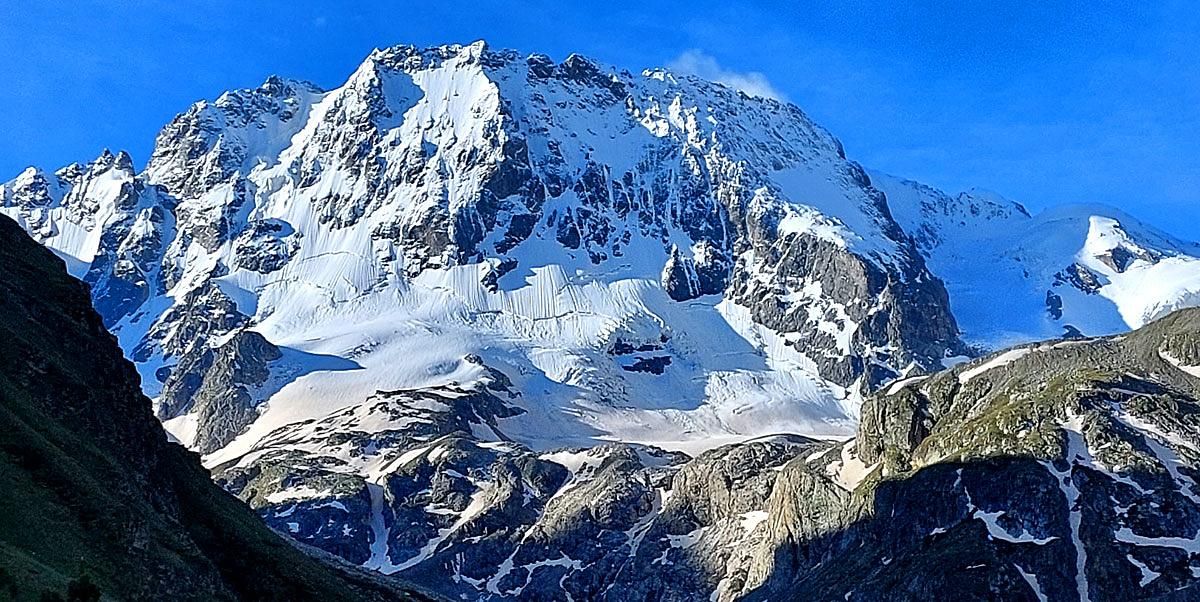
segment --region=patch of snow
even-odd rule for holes
[[[919,375],[896,380],[890,384],[886,391],[886,395],[891,396],[908,386],[922,381],[928,378],[928,375]]]
[[[971,361],[974,358],[964,355],[959,355],[955,356],[948,356],[941,359],[940,362],[943,368],[949,369],[961,364]]]
[[[370,547],[371,557],[363,564],[364,568],[378,571],[384,574],[393,574],[402,568],[392,562],[389,555],[390,528],[387,523],[384,511],[386,504],[384,487],[376,483],[367,483],[368,491],[370,496],[371,514],[370,527],[372,531],[372,537]]]
[[[759,525],[769,518],[769,514],[764,511],[750,511],[740,515],[739,524],[746,533],[752,532]]]
[[[1002,353],[979,365],[965,370],[958,375],[959,384],[966,384],[976,377],[990,370],[1002,367],[1010,364],[1018,360],[1032,352],[1033,348],[1026,347],[1009,350]]]
[[[853,491],[863,479],[874,471],[881,464],[877,463],[868,466],[859,459],[855,450],[853,439],[841,446],[840,455],[826,467],[826,472],[839,486],[848,491]]]
[[[1192,503],[1200,505],[1200,496],[1197,492],[1197,483],[1189,476],[1180,471],[1180,467],[1191,466],[1181,458],[1179,454],[1171,445],[1178,446],[1200,454],[1200,447],[1182,436],[1169,432],[1150,422],[1132,414],[1119,405],[1115,405],[1115,416],[1127,425],[1142,435],[1143,440],[1156,458],[1180,488],[1180,493],[1189,499]]]
[[[1162,359],[1185,373],[1197,378],[1200,378],[1200,366],[1196,366],[1184,365],[1181,361],[1174,357],[1164,350],[1160,350],[1159,355]]]
[[[656,488],[654,501],[651,510],[637,521],[626,533],[628,540],[630,559],[635,557],[646,535],[656,520],[661,514],[662,508],[670,498],[671,490]]]
[[[1150,493],[1131,477],[1118,473],[1095,458],[1083,433],[1083,416],[1069,414],[1066,420],[1060,424],[1067,439],[1067,448],[1066,452],[1067,460],[1075,464],[1085,466],[1102,473],[1117,482],[1127,485],[1135,490],[1140,494]]]
[[[977,508],[972,516],[984,522],[991,538],[1013,543],[1032,543],[1038,545],[1044,545],[1058,539],[1056,536],[1052,536],[1044,538],[1037,538],[1025,531],[1017,535],[1012,535],[999,524],[997,519],[1005,513],[1005,511],[985,512]]]
[[[1139,586],[1144,587],[1151,583],[1160,576],[1160,573],[1153,571],[1145,564],[1139,561],[1131,554],[1127,554],[1126,557],[1129,562],[1139,569],[1141,573],[1141,578],[1139,582]]]
[[[1129,527],[1122,527],[1115,532],[1116,541],[1142,546],[1167,547],[1180,549],[1192,554],[1200,553],[1200,531],[1191,537],[1146,537],[1135,534]]]
[[[471,496],[467,506],[449,528],[439,529],[437,536],[429,540],[415,555],[396,566],[396,571],[402,571],[418,564],[430,558],[447,538],[485,510],[490,499],[491,493],[487,487],[479,487]]]
[[[326,497],[330,495],[332,491],[326,490],[317,490],[311,487],[305,485],[299,487],[291,488],[278,491],[265,496],[265,500],[272,504],[279,504],[287,501],[313,499]]]
[[[1058,471],[1051,462],[1042,461],[1042,464],[1055,479],[1063,494],[1069,515],[1069,523],[1072,541],[1075,553],[1075,582],[1080,601],[1090,600],[1089,583],[1086,572],[1087,556],[1085,547],[1081,537],[1082,511],[1079,505],[1080,492],[1073,478],[1073,463],[1065,471]]]
[[[676,548],[687,549],[699,543],[710,527],[704,526],[683,535],[668,535],[666,538],[671,548]]]
[[[1039,602],[1049,602],[1049,599],[1042,589],[1036,575],[1025,571],[1025,570],[1015,563],[1013,565],[1018,571],[1022,577],[1029,585],[1033,591]]]
[[[185,447],[191,447],[195,438],[198,422],[198,415],[192,411],[177,417],[162,422],[164,429],[171,438]]]

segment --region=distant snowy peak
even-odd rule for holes
[[[1200,304],[1200,245],[1178,240],[1114,208],[1101,205],[1072,205],[1055,207],[1033,216],[1021,205],[991,193],[966,192],[953,197],[929,186],[873,172],[872,183],[886,193],[892,213],[905,230],[913,235],[931,270],[945,281],[955,316],[969,341],[992,348],[1065,334],[1101,335],[1136,328],[1175,309]]]
[[[982,223],[997,225],[1005,223],[1020,223],[1031,216],[1023,206],[996,193],[974,188],[953,196],[930,186],[871,170],[870,177],[873,186],[885,192],[888,206],[894,218],[915,240],[919,249],[927,257],[946,241],[978,227]]]
[[[1200,247],[1172,239],[1126,217],[1124,221],[1100,215],[1090,215],[1087,239],[1077,257],[1078,263],[1103,277],[1098,293],[1113,302],[1127,325],[1136,328],[1180,308],[1200,305]]]

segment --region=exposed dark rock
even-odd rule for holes
[[[221,448],[244,430],[257,416],[256,404],[262,400],[255,397],[254,391],[265,383],[270,376],[269,363],[282,357],[280,350],[255,331],[240,330],[217,348],[196,347],[180,358],[165,381],[159,400],[158,412],[161,419],[171,419],[189,412],[195,414],[196,426],[195,438],[187,443],[201,453],[208,453]]]
[[[867,400],[858,438],[849,444],[867,476],[842,501],[818,497],[822,481],[794,483],[781,493],[800,515],[777,522],[778,509],[772,508],[774,551],[760,573],[765,583],[747,599],[805,599],[918,600],[953,590],[957,599],[1075,599],[1085,594],[1093,600],[1188,599],[1200,585],[1197,557],[1178,553],[1174,542],[1192,542],[1200,528],[1200,499],[1196,498],[1198,453],[1193,442],[1200,440],[1200,380],[1158,356],[1165,345],[1189,349],[1200,340],[1200,309],[1174,313],[1125,337],[1058,342],[1031,346],[1005,363],[988,357]],[[793,537],[794,525],[809,521],[818,526]]]
[[[668,366],[671,364],[671,356],[650,356],[636,358],[632,364],[628,365],[622,365],[622,369],[633,372],[644,372],[659,375],[663,374]]]
[[[1077,263],[1073,263],[1065,269],[1055,275],[1055,285],[1065,284],[1073,287],[1087,294],[1095,294],[1099,291],[1101,284],[1098,276],[1085,267]]]
[[[690,258],[683,257],[678,247],[673,246],[668,259],[663,269],[661,283],[663,288],[671,298],[677,301],[686,301],[700,295],[701,288],[694,263]]]
[[[1063,305],[1062,298],[1051,290],[1047,290],[1045,304],[1046,304],[1047,312],[1052,319],[1057,320],[1061,319],[1063,315]]]

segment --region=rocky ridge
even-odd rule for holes
[[[1200,310],[1178,311],[1128,335],[1096,339],[1052,341],[1009,350],[930,377],[901,381],[865,403],[859,436],[847,445],[867,475],[832,517],[798,538],[788,520],[772,521],[772,577],[748,599],[922,599],[952,590],[959,599],[1184,600],[1195,596],[1200,572],[1196,535],[1200,530],[1200,498],[1196,497],[1200,370],[1175,354],[1192,354],[1200,338]],[[785,507],[813,513],[812,493],[822,493],[822,485],[791,487]]]

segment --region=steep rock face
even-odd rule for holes
[[[843,458],[861,480],[838,500],[825,494],[829,482],[811,478],[791,479],[786,488],[776,488],[765,564],[758,572],[765,582],[748,599],[922,599],[950,590],[963,599],[1188,599],[1200,585],[1198,469],[1200,370],[1171,354],[1171,349],[1191,349],[1200,338],[1200,310],[1183,310],[1120,338],[1057,341],[1012,349],[931,377],[898,383],[865,402],[859,436],[842,450]],[[812,474],[790,464],[784,473]]]
[[[223,204],[236,211],[238,204],[230,199],[212,199],[206,204],[200,199],[214,190],[237,179],[238,172],[246,173],[259,161],[267,158],[277,144],[295,134],[305,121],[307,111],[322,91],[311,84],[272,77],[257,89],[226,92],[214,102],[200,101],[166,125],[157,137],[154,151],[145,172],[147,179],[168,189],[179,198],[191,202],[179,208],[179,214],[188,214],[188,222],[203,221],[192,234],[200,237],[201,243],[212,243],[229,234],[219,226],[219,217],[233,217],[229,212],[204,211]]]
[[[135,373],[89,303],[87,288],[63,271],[63,263],[28,237],[11,219],[0,217],[0,487],[0,559],[6,599],[38,600],[65,593],[73,581],[78,591],[85,578],[107,599],[150,600],[285,600],[318,599],[379,600],[411,597],[398,582],[388,585],[367,574],[312,559],[268,530],[249,509],[213,485],[193,454],[169,443],[139,389]]]
[[[256,404],[261,400],[257,394],[270,377],[270,363],[281,358],[281,351],[255,331],[240,330],[216,348],[200,347],[182,357],[179,363],[172,367],[158,399],[157,413],[167,418],[189,414],[194,417],[195,425],[187,428],[191,436],[179,441],[203,454],[219,449],[229,442],[257,417]]]

